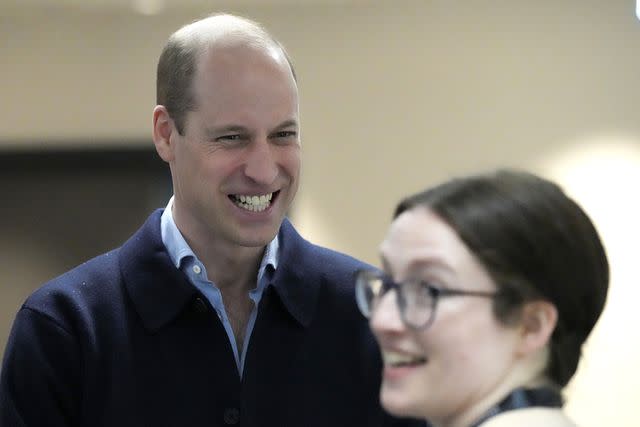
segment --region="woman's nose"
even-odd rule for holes
[[[377,332],[395,332],[404,330],[404,326],[397,302],[396,290],[390,290],[383,295],[382,295],[377,303],[372,308],[370,323],[372,329]]]

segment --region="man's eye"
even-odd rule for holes
[[[240,134],[229,134],[227,135],[223,135],[215,138],[215,142],[219,144],[224,147],[234,148],[237,147],[242,147],[247,144],[250,139],[246,135]]]
[[[274,136],[274,137],[279,138],[284,138],[295,137],[297,134],[297,132],[289,130],[285,131],[280,131],[275,133]]]
[[[296,142],[297,142],[297,135],[298,135],[296,131],[288,130],[283,131],[279,131],[274,133],[270,137],[274,144],[279,145],[287,146]]]
[[[216,139],[216,140],[221,141],[233,141],[241,139],[241,135],[237,134],[233,134],[229,135],[224,135],[217,138]]]

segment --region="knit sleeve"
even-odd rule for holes
[[[58,427],[70,427],[79,425],[81,394],[80,378],[82,373],[78,346],[72,335],[54,319],[24,306],[17,314],[5,351],[2,369],[0,373],[0,426],[31,427],[41,426]]]

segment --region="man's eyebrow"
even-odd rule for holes
[[[291,127],[298,127],[298,122],[294,119],[288,119],[290,120],[286,120],[274,128],[277,129],[281,129]]]

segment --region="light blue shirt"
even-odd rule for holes
[[[215,284],[207,278],[205,266],[197,257],[187,243],[174,222],[172,213],[173,201],[173,196],[164,211],[161,218],[161,234],[162,240],[172,261],[177,268],[184,272],[191,282],[209,301],[217,313],[228,336],[234,355],[240,376],[242,377],[244,363],[250,338],[257,315],[257,309],[264,290],[268,283],[265,273],[267,266],[272,265],[274,272],[278,264],[278,249],[279,245],[277,236],[267,245],[259,268],[256,282],[257,286],[249,292],[249,297],[253,302],[253,306],[246,329],[242,350],[239,352],[233,331],[226,312],[221,292]]]

